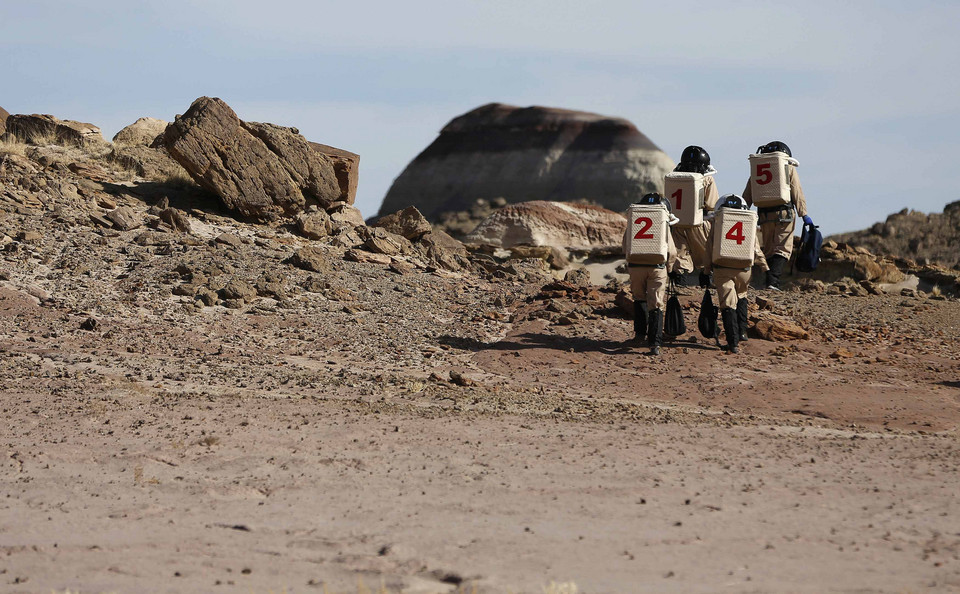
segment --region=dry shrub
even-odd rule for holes
[[[4,139],[0,141],[0,156],[5,155],[15,155],[25,157],[27,146],[25,143],[20,142],[16,139]]]

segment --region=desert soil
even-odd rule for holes
[[[618,313],[610,292],[589,305],[538,298],[541,283],[421,270],[399,275],[379,264],[333,261],[327,274],[307,273],[282,262],[306,241],[289,233],[213,217],[195,227],[201,241],[139,246],[139,232],[102,232],[70,220],[52,220],[24,212],[6,219],[5,234],[37,228],[43,232],[8,244],[0,258],[0,370],[4,422],[0,427],[0,589],[9,592],[357,592],[359,583],[396,592],[539,592],[550,583],[575,583],[580,592],[939,592],[960,590],[960,343],[960,301],[893,295],[858,297],[800,293],[765,294],[778,313],[809,328],[812,338],[783,344],[752,338],[738,355],[727,355],[691,332],[667,344],[660,359],[625,344],[632,323]],[[170,291],[187,278],[238,279],[254,285],[266,272],[281,276],[278,298],[261,297],[235,308],[205,307]],[[564,325],[541,312],[578,308],[585,312]],[[696,305],[701,292],[691,288],[683,301]],[[696,307],[690,308],[686,325],[695,330]],[[224,232],[240,241],[215,241]]]

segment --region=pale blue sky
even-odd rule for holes
[[[627,118],[676,160],[686,144],[701,144],[711,153],[721,192],[742,191],[747,173],[746,154],[770,140],[782,139],[793,148],[812,215],[825,233],[863,228],[906,206],[933,213],[960,197],[954,186],[955,159],[960,153],[960,2],[712,2],[650,3],[623,1],[488,1],[328,2],[227,0],[158,2],[50,0],[1,1],[0,17],[0,105],[12,113],[39,112],[98,124],[107,138],[142,115],[171,120],[200,95],[222,97],[244,119],[296,126],[310,139],[362,154],[357,204],[367,217],[375,213],[390,183],[450,119],[486,102],[565,107]]]

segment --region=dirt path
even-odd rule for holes
[[[8,291],[0,301],[4,417],[0,438],[4,451],[0,506],[0,582],[8,592],[86,591],[265,592],[357,591],[357,580],[398,591],[538,592],[549,582],[575,582],[582,592],[891,592],[960,590],[960,462],[957,346],[925,329],[926,315],[902,324],[903,335],[874,338],[817,337],[794,347],[752,339],[739,357],[725,355],[700,342],[667,348],[661,360],[622,347],[629,321],[603,316],[568,327],[537,321],[519,323],[496,342],[439,332],[429,356],[416,364],[401,356],[359,357],[320,325],[300,326],[297,313],[237,316],[222,310],[194,318],[190,326],[153,316],[109,324],[94,334],[73,329],[85,316],[40,306]],[[955,320],[960,302],[931,304],[931,321]],[[450,369],[462,373],[461,385],[445,380]],[[853,356],[831,358],[841,346]]]

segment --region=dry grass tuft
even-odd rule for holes
[[[25,157],[27,148],[26,144],[18,141],[17,139],[9,140],[3,139],[5,140],[0,140],[0,156],[5,155],[15,155]]]

